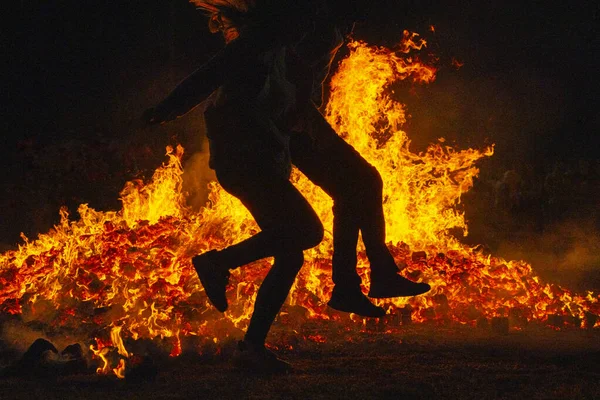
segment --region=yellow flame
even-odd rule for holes
[[[113,372],[118,378],[123,379],[125,378],[125,366],[126,364],[124,359],[120,359],[119,362],[118,366],[112,370]]]
[[[122,326],[117,326],[119,327],[114,327],[111,331],[111,340],[113,344],[113,346],[117,347],[118,351],[119,354],[125,357],[129,358],[131,356],[130,355],[126,349],[122,339],[121,336],[121,332]]]
[[[126,362],[125,358],[127,358],[133,355],[126,350],[121,335],[122,326],[114,326],[111,330],[110,334],[111,344],[110,346],[105,345],[100,341],[98,341],[97,349],[94,345],[90,345],[89,349],[92,351],[93,355],[101,360],[103,365],[96,370],[97,373],[105,375],[110,373],[112,371],[114,375],[121,379],[125,378]],[[118,354],[124,357],[119,359],[117,366],[115,368],[111,368],[111,364],[108,355],[114,347],[117,349]]]
[[[126,184],[121,194],[123,208],[118,211],[99,212],[84,204],[79,207],[80,220],[71,221],[66,211],[61,209],[61,222],[49,232],[32,241],[24,237],[24,245],[0,255],[0,313],[26,314],[35,319],[40,311],[34,305],[43,300],[55,308],[57,317],[52,323],[58,327],[89,328],[90,333],[102,328],[123,357],[128,357],[121,335],[137,338],[172,338],[172,356],[181,353],[180,335],[198,335],[212,340],[229,327],[245,327],[260,283],[270,265],[270,260],[262,260],[233,272],[228,293],[230,308],[225,315],[217,315],[207,301],[191,263],[191,256],[214,248],[219,249],[237,242],[257,232],[258,228],[243,205],[213,182],[210,186],[209,204],[199,213],[190,212],[181,191],[182,173],[180,160],[183,148],[167,148],[167,162],[157,169],[149,182],[133,181]],[[389,247],[406,276],[432,283],[433,289],[428,295],[380,302],[392,313],[411,313],[414,321],[451,321],[474,324],[478,318],[489,318],[516,313],[526,320],[545,321],[549,314],[568,315],[583,318],[589,313],[600,314],[598,294],[574,294],[556,285],[542,283],[529,264],[522,261],[507,261],[478,252],[462,244],[447,232],[452,228],[467,229],[463,213],[457,210],[462,194],[471,188],[478,171],[475,162],[493,154],[493,148],[457,150],[445,145],[442,140],[418,155],[410,151],[410,141],[402,128],[406,120],[405,107],[395,97],[389,85],[403,79],[418,84],[430,83],[435,77],[435,70],[410,54],[426,45],[418,36],[407,32],[403,43],[392,50],[359,42],[350,43],[350,55],[342,61],[332,81],[331,95],[325,115],[336,131],[380,171],[383,181]],[[289,298],[289,304],[314,319],[333,319],[339,323],[366,326],[364,319],[332,313],[325,305],[331,292],[332,218],[332,200],[295,170],[291,179],[311,203],[324,223],[327,233],[319,246],[306,252],[306,262]],[[358,269],[368,287],[368,261],[360,247]],[[100,372],[110,372],[107,347],[90,348],[105,363]],[[113,372],[124,375],[125,360]],[[281,316],[292,322],[292,312]]]
[[[100,358],[103,363],[102,367],[97,368],[96,372],[99,374],[107,374],[110,369],[109,361],[106,356],[110,350],[109,348],[96,349],[93,345],[90,345],[90,349],[96,357]]]

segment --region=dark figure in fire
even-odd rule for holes
[[[371,266],[371,284],[368,296],[374,298],[386,298],[419,295],[431,289],[426,283],[415,283],[398,275],[398,268],[385,243],[385,222],[382,197],[383,183],[379,172],[372,166],[350,145],[340,138],[317,109],[323,103],[323,86],[337,52],[353,29],[354,23],[364,13],[361,1],[342,0],[338,1],[328,0],[318,4],[311,28],[294,47],[296,57],[308,65],[312,73],[310,104],[298,108],[305,123],[300,125],[302,129],[292,134],[290,144],[292,163],[314,183],[322,188],[334,201],[333,213],[334,217],[333,234],[333,280],[335,284],[329,306],[340,311],[352,312],[366,317],[380,317],[385,314],[385,310],[372,304],[360,289],[361,280],[356,270],[357,260],[356,248],[360,231]]]
[[[317,26],[315,16],[323,16],[324,2],[317,0],[302,2],[291,0],[208,0],[193,2],[210,14],[209,28],[214,32],[222,32],[227,44],[223,50],[187,78],[160,105],[144,114],[149,123],[161,123],[182,116],[204,100],[206,126],[211,155],[210,164],[223,188],[241,200],[260,226],[261,232],[248,239],[220,251],[210,251],[193,258],[193,264],[210,300],[220,312],[227,310],[226,289],[230,270],[268,256],[274,256],[274,263],[258,292],[254,310],[244,341],[239,344],[238,357],[244,364],[260,368],[286,370],[290,365],[278,359],[263,346],[271,325],[284,302],[303,263],[303,251],[318,244],[322,240],[323,228],[313,209],[288,180],[292,162],[310,179],[334,198],[334,241],[333,276],[335,287],[329,305],[338,310],[376,317],[383,316],[385,311],[371,303],[360,291],[360,278],[356,272],[356,244],[361,230],[371,265],[371,297],[381,298],[418,295],[429,290],[429,285],[414,283],[400,276],[396,265],[385,244],[385,224],[382,206],[382,181],[377,171],[335,133],[312,103],[313,93],[319,93],[333,57],[343,42],[341,31],[335,24]],[[315,85],[313,77],[315,71],[322,73]],[[312,55],[301,58],[297,54]]]

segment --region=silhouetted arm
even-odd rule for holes
[[[261,34],[257,32],[247,34],[229,43],[213,57],[181,82],[165,99],[154,108],[147,111],[144,115],[145,122],[152,124],[161,123],[173,120],[186,114],[207,98],[216,89],[229,79],[247,71],[259,55],[275,45],[277,41],[270,35]]]

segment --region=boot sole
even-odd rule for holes
[[[380,291],[374,290],[376,291],[370,290],[368,296],[372,298],[384,298],[407,297],[411,297],[423,294],[428,292],[431,290],[431,286],[427,284],[423,284],[424,286],[419,289],[416,288],[412,290],[399,290],[392,292],[393,291],[386,292]]]
[[[359,312],[355,309],[351,309],[350,307],[346,307],[342,304],[337,304],[337,303],[330,300],[328,303],[329,307],[338,311],[349,313],[353,313],[364,317],[373,318],[380,318],[386,315],[386,314],[385,310],[381,309],[381,312],[374,313],[360,312]]]

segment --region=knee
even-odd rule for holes
[[[365,169],[363,180],[364,178],[364,186],[365,192],[371,195],[376,194],[382,193],[383,189],[383,181],[381,175],[377,169],[370,165]]]
[[[361,203],[366,199],[376,197],[380,197],[383,190],[383,180],[380,173],[375,167],[363,160],[363,162],[356,166],[352,175],[347,177],[343,188],[337,196],[333,196],[334,200]]]
[[[324,229],[322,224],[318,217],[317,218],[316,213],[310,220],[306,222],[304,227],[298,230],[298,243],[301,249],[304,250],[317,246],[322,240],[324,235]]]
[[[317,218],[316,222],[313,228],[313,231],[308,241],[307,242],[308,246],[305,248],[311,248],[317,246],[323,240],[324,234],[324,228],[320,220]]]
[[[383,189],[383,181],[381,176],[377,169],[369,164],[365,164],[353,182],[352,186],[346,195],[333,200],[344,204],[349,208],[353,209],[358,212],[366,208],[369,209],[375,205],[379,205],[382,203]]]
[[[317,245],[322,241],[324,233],[324,229],[322,224],[317,215],[313,211],[309,213],[300,213],[292,220],[285,221],[285,226],[275,235],[279,238],[280,248],[284,253],[297,252],[303,253],[302,251],[313,247]]]

